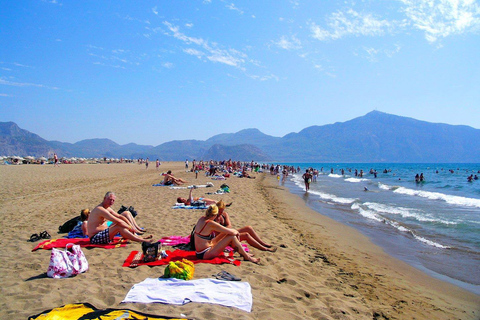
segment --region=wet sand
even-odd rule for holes
[[[91,208],[100,203],[106,191],[114,191],[118,197],[114,209],[118,210],[121,205],[134,206],[138,213],[137,222],[157,238],[173,235],[187,236],[203,210],[171,210],[177,196],[188,196],[188,190],[172,190],[167,187],[151,187],[162,179],[152,164],[147,171],[144,165],[132,164],[88,164],[62,165],[58,168],[48,165],[0,166],[0,210],[1,220],[0,255],[2,263],[0,268],[1,296],[0,319],[23,319],[45,310],[71,303],[89,302],[98,308],[126,308],[159,315],[200,319],[238,318],[243,319],[480,319],[480,296],[433,278],[388,255],[356,231],[321,215],[308,208],[300,198],[291,194],[277,183],[276,178],[267,174],[256,174],[256,179],[230,178],[226,181],[215,181],[201,174],[195,179],[195,173],[185,172],[184,163],[167,163],[161,164],[160,171],[172,170],[175,175],[188,180],[189,184],[214,183],[215,188],[201,188],[194,190],[194,196],[203,196],[234,203],[228,210],[235,228],[251,224],[266,241],[278,246],[277,252],[273,253],[250,249],[261,261],[261,266],[245,261],[238,267],[227,265],[197,264],[194,279],[208,278],[222,270],[235,274],[251,284],[253,297],[253,309],[251,313],[218,305],[191,303],[181,306],[157,304],[120,304],[130,288],[145,279],[162,276],[166,266],[127,268],[121,266],[131,250],[140,250],[140,244],[130,242],[127,247],[110,250],[96,248],[83,250],[90,265],[90,270],[73,278],[56,280],[45,276],[51,253],[47,250],[30,251],[40,242],[27,242],[31,234],[47,230],[55,239],[64,236],[57,233],[58,226],[80,212],[84,208]],[[231,193],[223,195],[205,195],[215,190],[223,183],[230,185]]]

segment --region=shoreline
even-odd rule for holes
[[[304,199],[307,206],[319,214],[326,216],[337,222],[351,227],[365,236],[375,245],[378,246],[389,255],[406,263],[436,279],[447,282],[466,290],[474,294],[479,295],[480,293],[480,288],[478,284],[473,283],[457,279],[445,274],[440,273],[421,264],[420,260],[414,256],[409,256],[407,251],[404,252],[395,242],[395,238],[391,241],[385,241],[385,237],[393,236],[386,233],[378,234],[383,230],[370,229],[356,223],[351,223],[347,220],[343,223],[335,214],[335,210],[341,210],[338,205],[335,205],[335,209],[326,208],[320,204],[317,204],[318,200],[313,200],[305,196],[305,191],[299,185],[292,181],[289,181],[281,184],[292,194]],[[397,252],[401,249],[401,253]],[[331,210],[330,215],[328,210]]]
[[[480,314],[480,296],[433,278],[403,262],[388,255],[357,231],[330,219],[309,208],[301,198],[291,193],[287,188],[278,186],[276,178],[266,173],[256,175],[256,179],[229,178],[225,181],[214,181],[200,174],[197,180],[194,174],[186,172],[182,162],[164,162],[158,170],[135,164],[61,165],[58,169],[51,166],[0,166],[0,176],[7,187],[0,191],[0,213],[3,217],[0,232],[0,256],[4,262],[0,267],[1,294],[4,298],[1,303],[0,318],[26,318],[42,311],[71,303],[89,302],[98,308],[131,309],[163,316],[196,318],[281,319],[287,317],[294,319],[414,319],[478,319]],[[92,208],[99,203],[106,191],[113,191],[117,194],[116,211],[122,205],[133,205],[139,214],[137,221],[157,238],[173,235],[188,235],[203,210],[179,210],[171,208],[177,196],[183,196],[187,191],[151,186],[160,180],[160,172],[170,170],[191,184],[214,183],[217,188],[224,183],[230,185],[231,193],[223,195],[207,195],[217,200],[234,201],[228,210],[234,227],[253,226],[263,239],[279,247],[276,253],[251,250],[261,261],[261,266],[242,261],[240,266],[203,264],[196,264],[194,279],[208,278],[222,270],[226,270],[251,284],[253,297],[253,309],[251,313],[218,305],[194,303],[184,305],[144,304],[120,303],[133,285],[146,279],[163,276],[164,267],[152,267],[122,268],[122,263],[132,250],[139,250],[141,244],[129,243],[127,247],[110,250],[96,248],[83,250],[90,265],[90,270],[73,278],[57,280],[45,277],[51,252],[46,250],[30,251],[37,244],[26,241],[32,233],[48,230],[53,238],[62,237],[57,232],[58,226],[85,208]],[[211,190],[195,189],[194,197],[204,195]]]
[[[342,262],[343,257],[347,255],[359,265],[353,268],[358,272],[340,272],[344,275],[348,275],[352,277],[341,277],[347,282],[351,281],[355,282],[355,276],[359,276],[367,270],[371,271],[370,275],[375,283],[393,287],[401,291],[417,291],[417,294],[426,294],[425,298],[430,297],[440,305],[447,303],[445,307],[451,302],[452,306],[459,304],[460,310],[465,307],[465,318],[469,318],[467,309],[471,311],[471,318],[477,318],[480,310],[480,296],[448,282],[436,278],[384,252],[382,248],[374,243],[367,237],[352,227],[343,224],[321,214],[308,206],[301,197],[291,192],[287,187],[279,186],[277,180],[273,178],[268,182],[272,194],[276,195],[276,200],[287,199],[288,207],[304,207],[294,213],[285,212],[285,219],[292,221],[294,225],[301,225],[305,227],[306,238],[315,243],[316,249],[330,253],[327,257],[334,256],[336,260],[330,259],[343,270],[347,270],[349,262]],[[332,240],[334,245],[330,242],[321,244],[324,239]],[[293,198],[283,195],[282,191],[288,192]],[[374,279],[381,273],[385,274],[382,278]],[[425,319],[437,317],[425,314]],[[419,313],[414,317],[422,318]],[[392,305],[393,310],[397,308]],[[457,315],[462,320],[462,316]]]

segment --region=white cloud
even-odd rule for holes
[[[410,20],[414,27],[424,32],[426,40],[431,43],[435,42],[440,38],[445,38],[451,35],[461,34],[480,29],[480,7],[476,1],[472,0],[398,0],[406,6],[402,9]]]
[[[41,0],[44,2],[52,4],[58,5],[62,6],[60,5],[63,5],[56,0]]]
[[[194,26],[193,23],[188,23],[184,25],[186,26],[184,27],[191,28]]]
[[[156,6],[152,8],[152,12],[156,15],[158,15],[158,13],[157,6]]]
[[[186,53],[197,57],[200,58],[204,56],[204,53],[198,50],[190,48],[189,48],[182,50]]]
[[[302,46],[301,41],[294,36],[291,36],[290,39],[288,37],[284,36],[282,36],[280,40],[276,42],[274,42],[274,44],[283,49],[288,50],[297,50],[302,48]]]
[[[213,62],[217,62],[238,68],[244,70],[243,64],[245,63],[245,58],[248,58],[245,54],[234,49],[224,50],[226,49],[220,49],[216,43],[209,43],[201,38],[190,37],[180,32],[179,26],[175,26],[168,22],[163,22],[173,34],[170,35],[188,44],[193,44],[197,45],[206,52],[205,54],[202,52],[192,48],[186,49],[183,51],[189,54],[194,55],[198,57],[205,55],[207,59]]]
[[[230,3],[232,4],[227,4],[226,6],[228,9],[236,11],[240,13],[241,14],[245,13],[234,5],[236,4]]]
[[[56,87],[52,87],[40,84],[30,83],[24,83],[8,81],[3,79],[0,79],[0,85],[6,85],[20,87],[34,87],[45,88],[54,90],[58,90],[60,88]]]
[[[168,69],[172,69],[174,66],[174,64],[170,62],[164,62],[162,66]]]
[[[332,14],[327,20],[328,31],[314,23],[310,23],[310,29],[312,33],[312,37],[320,41],[335,40],[351,35],[356,36],[380,36],[385,34],[394,30],[398,23],[394,21],[383,20],[376,17],[372,14],[366,14],[357,12],[350,8],[347,12],[343,12],[339,11]]]
[[[189,44],[193,43],[197,45],[202,46],[206,45],[206,43],[203,39],[199,38],[189,37],[179,31],[179,27],[175,26],[170,23],[165,21],[164,23],[173,34],[173,38],[174,37],[180,40]]]
[[[368,60],[371,62],[377,62],[379,58],[381,58],[385,56],[389,58],[391,58],[396,54],[400,52],[401,48],[401,46],[397,44],[396,44],[391,48],[377,48],[364,46],[362,47],[360,52],[354,52],[354,56],[359,56]]]
[[[3,93],[0,93],[0,96],[3,97],[14,97],[12,95]]]
[[[252,79],[261,81],[265,81],[272,80],[279,81],[279,80],[278,76],[271,74],[263,76],[253,75],[248,76]]]
[[[32,66],[20,64],[21,63],[14,62],[13,64],[16,66],[20,67],[29,68],[33,68]]]

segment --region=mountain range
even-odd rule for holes
[[[412,163],[464,162],[475,163],[480,162],[480,130],[467,126],[432,123],[376,111],[372,111],[363,116],[348,121],[325,125],[308,127],[297,133],[291,133],[281,137],[274,137],[263,133],[257,129],[247,129],[234,133],[218,134],[206,140],[179,140],[167,142],[157,146],[130,144],[120,145],[109,139],[93,139],[83,140],[72,144],[58,141],[48,141],[35,134],[20,128],[13,122],[0,122],[0,155],[39,156],[48,156],[55,152],[61,157],[74,157],[96,158],[100,157],[137,159],[142,158],[158,159],[162,161],[179,161],[197,159],[232,159],[244,161],[293,162],[369,162]]]

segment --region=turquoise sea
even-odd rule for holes
[[[278,184],[283,184],[293,193],[303,198],[307,205],[320,213],[359,230],[388,253],[435,277],[455,284],[480,295],[480,180],[467,181],[468,176],[475,175],[480,176],[480,164],[412,164],[292,163],[283,163],[301,168],[301,172],[288,176],[284,182],[281,178]],[[313,181],[307,194],[301,175],[310,167],[319,170],[317,181]],[[419,183],[415,182],[415,175],[423,173],[425,180]],[[363,177],[355,176],[355,169],[364,171]],[[378,175],[370,174],[371,170],[376,171]]]

